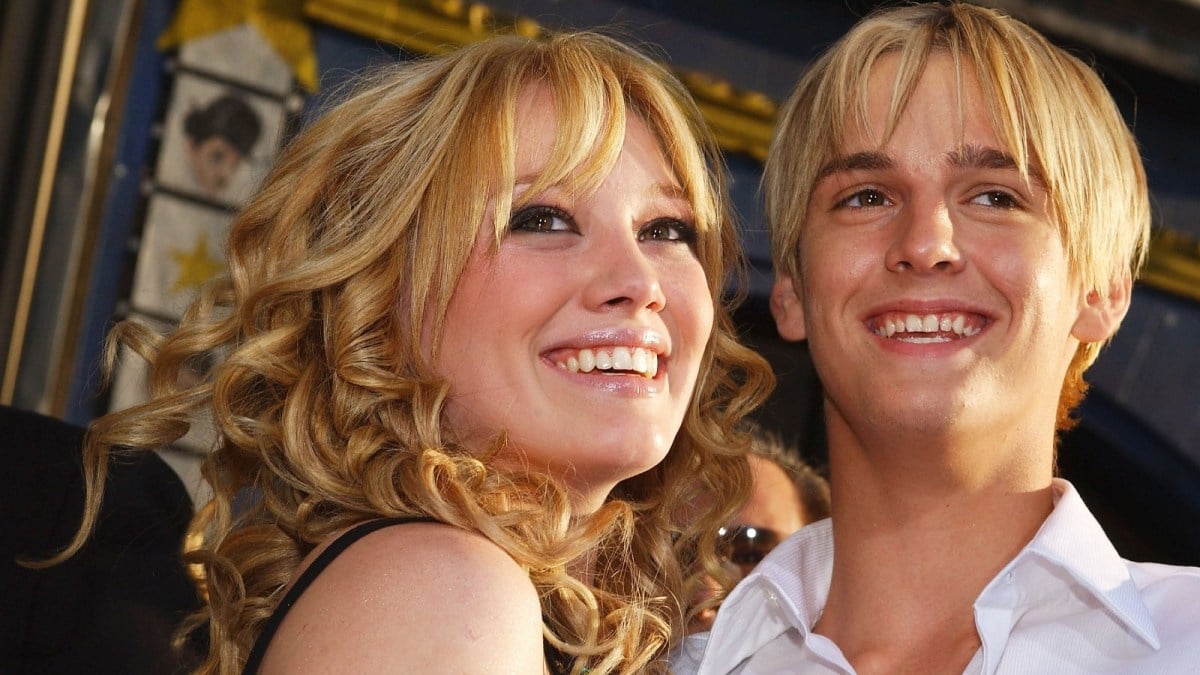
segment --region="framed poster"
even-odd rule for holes
[[[142,237],[136,242],[137,256],[129,302],[134,311],[163,319],[178,320],[186,306],[191,302],[200,286],[225,270],[223,245],[232,213],[162,192],[150,195]]]
[[[284,103],[251,90],[182,70],[175,75],[170,100],[161,127],[161,143],[154,178],[158,187],[179,192],[226,207],[240,207],[250,197],[273,162],[281,141],[286,115]]]

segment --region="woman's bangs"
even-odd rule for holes
[[[545,87],[552,95],[556,124],[555,141],[541,171],[535,177],[526,195],[535,195],[552,186],[562,189],[576,199],[595,192],[616,163],[624,141],[626,111],[619,77],[610,67],[586,53],[564,48],[546,63],[542,64],[542,72],[529,77],[526,89]]]

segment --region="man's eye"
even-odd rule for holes
[[[514,214],[510,219],[509,230],[515,232],[569,232],[577,230],[570,216],[559,208],[541,205],[534,205],[522,209]]]
[[[674,218],[663,218],[651,222],[644,226],[639,233],[639,241],[678,241],[690,244],[696,240],[696,232],[694,226]]]
[[[991,207],[995,208],[1010,209],[1018,208],[1020,204],[1014,196],[1004,191],[998,190],[992,190],[980,194],[972,199],[972,203]]]
[[[887,199],[882,192],[872,189],[865,189],[854,193],[841,201],[838,206],[842,207],[857,208],[865,208],[885,206],[889,203]]]

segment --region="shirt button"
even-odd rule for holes
[[[1005,582],[1009,584],[1012,584],[1014,580],[1014,575],[1012,572],[1008,572],[1005,576]]]

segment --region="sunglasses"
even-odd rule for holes
[[[779,544],[782,538],[776,531],[766,528],[749,525],[737,525],[718,529],[719,553],[741,569],[743,575],[747,574],[773,549]]]

